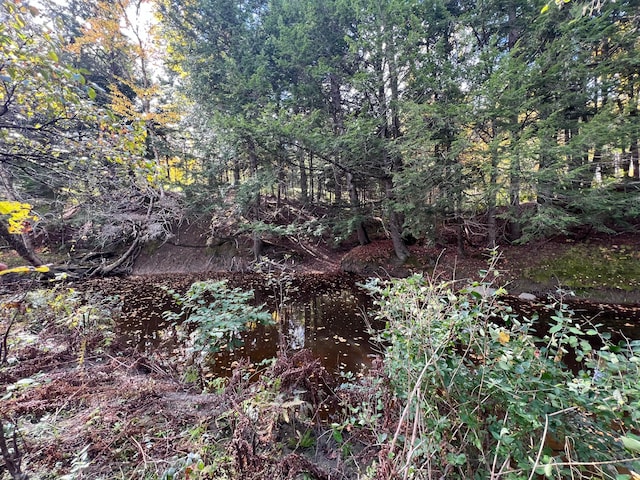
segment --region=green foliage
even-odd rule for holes
[[[312,430],[308,429],[302,433],[298,433],[297,437],[293,437],[287,440],[288,446],[293,449],[301,448],[304,449],[313,447],[316,443]]]
[[[115,338],[114,321],[121,309],[120,300],[116,297],[104,297],[100,295],[82,292],[61,285],[54,288],[33,290],[27,293],[22,301],[24,312],[21,319],[25,324],[26,330],[16,333],[12,341],[15,345],[26,344],[32,341],[32,335],[47,329],[51,331],[65,334],[70,346],[76,355],[76,361],[79,367],[83,366],[88,344],[96,355],[108,348]]]
[[[85,293],[72,288],[61,286],[56,288],[36,290],[28,293],[25,300],[27,307],[26,315],[35,328],[43,328],[47,326],[64,326],[74,329],[80,329],[88,331],[93,329],[98,330],[110,329],[121,307],[120,300],[116,297],[106,297],[89,293]]]
[[[213,458],[208,463],[203,460],[200,454],[190,452],[185,457],[177,459],[172,466],[166,469],[160,477],[160,480],[197,479],[213,478],[209,475],[217,474],[216,478],[221,480],[229,478],[225,473],[220,475],[220,466],[226,466],[231,463],[231,458],[221,454],[213,455],[208,455]]]
[[[429,475],[450,478],[530,478],[537,470],[551,478],[565,478],[571,474],[602,478],[607,474],[599,462],[612,462],[629,466],[627,454],[619,438],[627,436],[640,417],[640,342],[634,340],[615,346],[593,326],[585,328],[573,320],[571,312],[560,302],[546,334],[535,337],[535,320],[517,317],[499,300],[500,290],[494,292],[484,283],[456,293],[452,283],[433,284],[420,275],[408,279],[368,283],[368,289],[378,298],[379,318],[388,323],[379,340],[388,346],[385,352],[385,369],[402,407],[399,424],[390,443],[389,458],[397,472],[409,472],[414,479]],[[604,345],[598,349],[591,345],[594,338]],[[566,363],[571,357],[577,366],[570,369]]]
[[[571,190],[558,185],[553,189],[555,197],[559,200],[542,205],[537,205],[535,209],[523,215],[523,236],[518,243],[525,243],[533,239],[562,234],[570,234],[575,228],[588,228],[595,232],[611,234],[621,230],[634,230],[633,221],[640,213],[635,196],[637,189],[632,184],[618,192],[616,184],[586,189]]]
[[[306,204],[331,200],[344,205],[348,191],[352,216],[343,219],[334,213],[327,223],[335,226],[335,238],[346,238],[363,217],[382,216],[388,232],[437,237],[444,222],[463,223],[486,211],[488,239],[499,239],[498,213],[509,222],[508,240],[527,239],[568,230],[575,225],[590,225],[601,231],[628,225],[637,212],[637,194],[627,189],[640,135],[637,119],[637,23],[638,5],[630,1],[577,3],[540,12],[540,3],[487,1],[478,9],[470,3],[341,1],[258,2],[245,4],[197,0],[186,5],[174,0],[158,2],[173,65],[185,78],[185,91],[198,106],[193,115],[212,119],[202,126],[202,158],[219,173],[209,187],[233,170],[234,184],[239,180],[237,203],[251,209],[257,193],[272,187],[300,197]],[[542,206],[529,217],[522,217],[520,203],[536,201]],[[640,167],[633,167],[633,175],[640,179]],[[404,214],[404,222],[393,217],[397,213]]]
[[[74,480],[83,478],[83,471],[91,464],[88,451],[91,445],[86,445],[80,450],[76,453],[71,463],[71,469],[69,473],[64,475],[60,476],[60,480]]]
[[[206,354],[218,352],[222,348],[232,349],[241,343],[238,334],[248,328],[253,324],[265,324],[271,322],[271,316],[260,308],[249,304],[253,297],[253,291],[243,291],[238,288],[228,288],[226,279],[219,281],[202,281],[193,283],[184,295],[178,293],[172,290],[168,290],[176,302],[179,308],[179,312],[164,312],[163,317],[174,324],[183,323],[192,338],[194,351]]]
[[[116,156],[122,153],[110,149],[118,144],[110,134],[122,133],[117,120],[106,110],[97,107],[91,99],[93,88],[87,81],[83,71],[71,65],[63,53],[65,40],[54,31],[47,28],[37,9],[21,1],[2,3],[0,13],[3,23],[0,29],[0,83],[2,90],[0,97],[0,115],[3,119],[0,129],[0,142],[3,147],[3,161],[12,166],[21,161],[37,165],[40,171],[31,173],[33,179],[38,179],[47,184],[51,184],[53,179],[47,178],[58,164],[65,163],[73,168],[78,166],[76,162],[71,162],[69,153],[83,147],[79,157]],[[98,126],[102,133],[98,135]]]

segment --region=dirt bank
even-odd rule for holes
[[[141,253],[133,269],[135,275],[168,275],[178,273],[243,272],[286,270],[295,273],[333,273],[341,271],[363,276],[402,277],[415,273],[425,274],[441,280],[475,281],[481,279],[491,260],[491,252],[481,247],[467,247],[462,256],[453,245],[432,246],[416,245],[409,247],[412,255],[407,263],[400,265],[395,261],[391,242],[386,240],[376,241],[366,246],[354,245],[333,249],[321,244],[297,243],[285,238],[266,245],[264,258],[257,262],[252,259],[250,245],[238,240],[226,240],[207,246],[205,237],[185,235]],[[494,280],[495,286],[505,286],[509,292],[515,295],[525,292],[540,296],[555,292],[560,286],[574,292],[577,297],[599,302],[633,304],[640,304],[640,271],[630,267],[640,263],[640,236],[636,234],[594,235],[579,243],[564,236],[524,245],[500,245],[494,265],[497,274]],[[601,266],[597,271],[593,268],[599,262]]]

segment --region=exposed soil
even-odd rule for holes
[[[480,281],[491,262],[491,252],[479,246],[467,246],[463,254],[459,253],[455,245],[424,246],[417,244],[409,247],[412,256],[403,266],[396,263],[391,240],[377,240],[366,246],[350,244],[332,249],[323,243],[306,242],[284,238],[267,241],[262,263],[253,261],[248,241],[227,240],[214,247],[204,245],[204,237],[182,235],[179,239],[142,253],[134,266],[134,275],[162,275],[216,272],[235,272],[270,271],[284,269],[298,274],[347,272],[363,276],[404,277],[414,273],[421,273],[440,280]],[[532,278],[532,273],[559,258],[577,244],[593,250],[623,247],[640,254],[640,235],[633,233],[615,235],[592,235],[579,241],[565,236],[542,240],[522,245],[502,244],[497,249],[497,259],[493,265],[499,276],[493,279],[496,286],[506,287],[509,293],[516,295],[525,292],[541,296],[554,292],[564,284],[558,278],[541,281]],[[578,297],[599,302],[633,304],[640,304],[640,290],[613,288],[605,285],[599,288],[586,288],[576,292]]]

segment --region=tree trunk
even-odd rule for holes
[[[548,149],[551,146],[557,144],[558,140],[554,135],[544,131],[541,135],[540,143],[541,147],[539,156],[538,175],[536,183],[536,200],[539,207],[552,203],[553,199],[553,182],[555,178],[555,174],[552,167],[554,158],[553,160],[551,153]]]
[[[389,177],[385,179],[385,187],[388,203],[389,201],[389,230],[393,245],[395,254],[398,259],[401,263],[404,263],[410,255],[410,253],[402,238],[402,229],[403,223],[400,214],[395,209],[393,205],[393,184],[392,179]]]
[[[522,228],[520,218],[520,200],[521,178],[521,168],[519,152],[512,148],[510,168],[509,194],[510,198],[510,217],[507,226],[507,234],[509,241],[515,241],[521,238],[522,234]],[[509,5],[508,12],[508,22],[509,26],[508,43],[508,49],[512,52],[520,36],[517,24],[517,14],[516,3]],[[512,146],[519,140],[519,132],[518,115],[514,113],[510,118],[511,129],[510,134]],[[513,87],[518,88],[520,81],[516,80],[519,83]]]
[[[520,218],[521,213],[520,204],[520,186],[521,178],[520,159],[518,153],[514,153],[513,157],[511,160],[509,194],[510,192],[510,216],[507,228],[509,241],[515,241],[521,238],[522,234],[522,228]]]
[[[633,178],[640,181],[640,161],[639,163],[640,156],[640,152],[638,139],[634,139],[631,144],[630,153],[630,162],[633,169]]]
[[[497,229],[496,216],[497,196],[498,164],[498,157],[497,152],[492,151],[491,156],[491,170],[489,176],[489,182],[487,186],[487,223],[488,227],[487,240],[489,248],[494,248],[497,244]]]
[[[334,166],[333,168],[334,186],[335,199],[334,200],[335,204],[342,204],[342,184],[341,173],[342,173],[339,169]]]
[[[255,148],[255,145],[252,139],[248,139],[247,143],[250,166],[252,176],[257,176],[258,164],[258,159]],[[252,236],[253,242],[252,250],[254,255],[254,259],[258,260],[262,252],[263,246],[263,241],[259,233],[254,232]],[[260,212],[261,196],[259,187],[252,207],[253,213],[253,218],[256,222],[260,220]]]
[[[298,156],[300,175],[301,201],[306,206],[309,202],[308,181],[307,172],[305,164],[305,155],[303,150],[299,148]]]
[[[344,132],[344,124],[342,108],[341,87],[341,83],[339,79],[335,74],[331,73],[329,76],[330,84],[330,92],[331,113],[333,121],[333,129],[335,134],[340,135]]]
[[[309,152],[309,170],[310,174],[309,179],[309,185],[310,189],[309,194],[309,198],[313,203],[314,195],[314,182],[315,176],[313,173],[313,154]]]
[[[8,231],[8,227],[4,223],[0,222],[0,238],[3,238],[8,244],[14,250],[27,262],[34,266],[40,266],[44,264],[35,253],[35,251],[28,236],[21,234],[13,234]],[[10,173],[0,164],[0,180],[9,200],[16,201],[20,201],[14,190],[13,182],[13,178]]]
[[[496,209],[495,194],[490,194],[488,207],[487,210],[487,221],[488,229],[487,238],[488,248],[494,248],[497,244],[497,236],[496,213]]]
[[[346,175],[347,187],[348,189],[351,207],[358,217],[360,217],[360,208],[358,196],[356,188],[353,182],[353,175],[349,171]],[[358,238],[360,245],[366,245],[370,243],[370,240],[367,233],[362,221],[358,220],[356,230]]]
[[[233,163],[233,186],[237,186],[239,185],[241,180],[240,169],[240,165],[238,159],[234,156]]]
[[[28,238],[26,235],[14,234],[10,233],[5,223],[0,222],[0,237],[26,261],[33,266],[42,266],[43,264],[42,260],[36,255],[32,246]]]
[[[390,211],[389,218],[390,222],[389,226],[390,234],[392,239],[395,255],[402,264],[410,257],[410,253],[402,238],[401,231],[402,231],[402,227],[400,215],[395,211]]]
[[[262,253],[264,246],[264,242],[260,236],[257,232],[254,232],[252,236],[253,242],[252,250],[254,258],[255,261],[259,260],[259,259],[262,254]]]
[[[110,264],[101,266],[88,273],[89,277],[98,276],[103,276],[108,275],[119,269],[128,262],[132,265],[140,251],[141,243],[139,238],[135,238],[125,253],[124,253],[115,261]],[[131,269],[127,267],[123,270],[128,271]]]
[[[633,179],[640,180],[640,154],[639,143],[638,138],[634,136],[630,143],[630,166],[633,170]],[[636,107],[635,93],[635,89],[633,85],[631,86],[630,104],[633,105],[629,115],[633,124],[637,123],[638,115],[638,111]]]

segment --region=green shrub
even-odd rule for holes
[[[367,286],[377,299],[380,317],[387,324],[378,339],[385,344],[385,369],[402,410],[398,424],[388,446],[388,457],[397,478],[531,479],[540,474],[553,478],[618,478],[613,464],[640,471],[640,463],[629,461],[639,452],[629,452],[629,444],[637,440],[630,431],[640,418],[640,341],[630,341],[615,346],[593,326],[588,328],[578,325],[561,302],[545,335],[535,336],[536,319],[520,318],[499,300],[500,292],[479,284],[461,292],[455,291],[453,283],[433,284],[421,276],[381,283],[372,281]],[[598,349],[592,348],[592,338],[604,345]]]
[[[201,352],[205,354],[218,352],[222,348],[233,348],[241,343],[238,334],[247,329],[251,324],[271,322],[271,315],[258,307],[249,304],[253,298],[253,292],[228,287],[225,279],[218,281],[201,281],[193,283],[185,294],[181,295],[173,290],[168,290],[179,306],[179,312],[164,312],[163,316],[170,322],[183,324],[188,330],[193,341],[193,349],[197,352]]]

